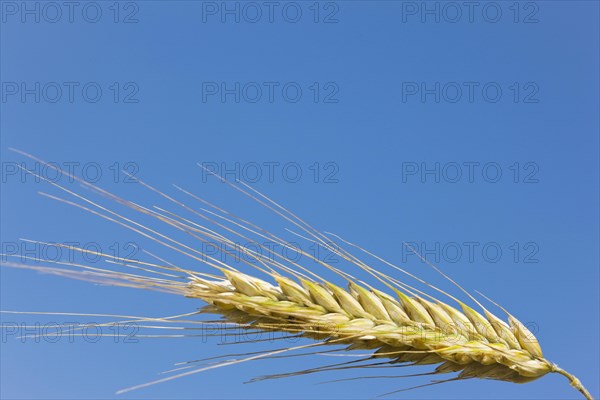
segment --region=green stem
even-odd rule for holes
[[[584,397],[588,400],[594,400],[592,396],[586,388],[582,384],[578,378],[559,367],[555,364],[549,363],[551,368],[552,372],[558,373],[568,378],[572,387],[573,387],[583,394]]]

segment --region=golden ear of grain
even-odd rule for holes
[[[459,372],[457,379],[480,378],[522,383],[536,379],[550,372],[562,374],[588,399],[593,398],[577,378],[544,358],[538,341],[525,325],[507,312],[509,325],[485,309],[459,285],[432,264],[428,264],[463,291],[482,308],[485,316],[443,291],[365,250],[348,242],[344,242],[449,297],[458,303],[462,311],[373,269],[346,251],[327,245],[329,249],[384,283],[395,292],[397,299],[388,294],[359,285],[358,281],[349,281],[348,291],[322,279],[318,282],[305,278],[294,269],[250,251],[251,255],[267,268],[276,285],[227,267],[220,267],[225,264],[170,238],[133,220],[122,216],[34,172],[26,171],[83,202],[86,206],[50,195],[47,196],[82,209],[130,229],[170,248],[201,261],[186,251],[207,256],[204,262],[223,273],[221,278],[208,275],[212,280],[200,278],[192,271],[152,264],[157,269],[175,270],[189,275],[188,285],[175,280],[150,278],[145,276],[124,274],[107,269],[93,272],[59,271],[62,275],[125,286],[165,291],[203,300],[211,305],[211,311],[220,313],[235,323],[248,325],[256,329],[299,333],[327,344],[344,344],[349,349],[374,349],[373,358],[391,358],[390,363],[439,364],[434,373]],[[180,230],[192,232],[229,245],[231,240],[202,226],[170,212],[166,216],[128,201],[25,153],[18,152],[64,174],[85,187],[137,212],[147,215]],[[312,237],[313,243],[322,244],[327,237],[261,193],[242,183],[247,190],[219,178],[293,224]],[[255,229],[265,233],[285,247],[288,243],[180,188],[185,193],[218,211],[208,213],[260,236]],[[138,183],[190,212],[194,210],[136,178]],[[323,266],[347,279],[351,276],[316,259]],[[274,273],[275,269],[290,272],[298,281]],[[187,375],[217,367],[211,366],[180,374]],[[226,361],[219,366],[230,365],[241,361]],[[57,273],[56,268],[46,267],[48,273]],[[73,263],[63,265],[87,268]],[[256,359],[263,356],[252,356],[244,360]],[[432,301],[417,296],[422,293]],[[277,354],[292,348],[268,353]],[[314,277],[319,276],[300,267]],[[112,258],[119,265],[124,261]],[[162,382],[173,377],[153,382]],[[31,267],[43,271],[42,267]]]
[[[256,327],[271,328],[276,325],[280,331],[320,333],[344,343],[381,349],[375,353],[379,358],[385,354],[399,362],[412,362],[421,365],[443,363],[437,372],[462,371],[459,377],[464,378],[474,377],[519,382],[538,378],[552,371],[552,365],[541,357],[541,351],[533,335],[515,317],[510,317],[511,330],[508,325],[486,310],[486,317],[465,304],[459,303],[464,312],[439,301],[433,302],[417,297],[410,297],[398,290],[398,300],[382,292],[368,290],[362,286],[350,281],[348,291],[331,283],[320,284],[304,278],[300,279],[300,284],[289,278],[276,276],[277,287],[259,279],[236,272],[226,271],[221,284],[200,280],[191,285],[190,296],[200,298],[218,307],[235,308],[256,317],[268,317],[269,324],[257,322]]]
[[[225,315],[234,308],[258,320],[252,323],[255,328],[293,332],[304,332],[307,337],[348,344],[348,349],[377,349],[372,356],[378,358],[390,358],[395,362],[419,365],[439,364],[434,373],[461,372],[456,379],[479,378],[521,383],[528,382],[551,372],[560,373],[568,377],[572,385],[590,400],[590,395],[575,377],[544,359],[537,338],[519,321],[509,314],[509,325],[485,309],[484,316],[465,304],[458,302],[463,312],[438,300],[434,302],[418,297],[410,297],[396,289],[398,300],[383,292],[368,289],[354,282],[349,282],[349,291],[329,282],[322,284],[303,278],[297,282],[290,278],[274,275],[277,286],[249,275],[227,270],[220,282],[194,278],[189,286],[188,296],[199,298],[215,306]]]

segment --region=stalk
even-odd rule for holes
[[[570,385],[580,392],[587,400],[594,400],[590,392],[586,389],[578,378],[561,368],[556,364],[550,363],[551,372],[560,374],[564,376],[569,379]]]

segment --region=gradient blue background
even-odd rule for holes
[[[311,2],[299,2],[305,14],[298,24],[287,23],[278,13],[274,23],[221,23],[215,16],[202,23],[202,2],[137,1],[137,24],[112,23],[108,2],[101,4],[106,16],[95,25],[78,18],[72,23],[23,23],[8,14],[1,24],[1,82],[98,82],[105,88],[113,82],[135,82],[139,87],[138,104],[113,103],[107,94],[94,105],[81,100],[38,103],[11,98],[1,104],[1,153],[3,164],[28,161],[7,149],[12,146],[55,162],[96,162],[106,168],[114,163],[136,162],[141,177],[163,189],[176,182],[268,226],[278,223],[274,216],[257,210],[245,199],[214,181],[203,183],[196,162],[298,162],[307,174],[309,164],[333,162],[339,166],[338,183],[315,183],[307,176],[294,185],[278,177],[273,184],[262,180],[254,185],[322,229],[334,231],[400,264],[403,258],[402,241],[440,243],[473,241],[500,243],[506,253],[513,242],[538,244],[537,263],[514,262],[507,253],[497,264],[481,260],[439,264],[466,287],[483,291],[515,313],[523,321],[535,323],[546,356],[580,377],[597,398],[599,391],[598,131],[599,9],[597,1],[538,1],[537,23],[513,23],[509,2],[499,2],[504,14],[499,23],[485,22],[478,13],[473,23],[420,22],[417,16],[402,20],[402,2],[338,1],[337,24],[312,23]],[[12,338],[1,343],[1,398],[114,398],[115,390],[150,380],[176,362],[240,349],[186,339],[155,339],[133,344],[102,342],[22,343]],[[258,362],[207,372],[119,398],[366,398],[426,381],[393,379],[315,386],[316,382],[361,374],[330,373],[245,385],[241,382],[257,375],[297,369],[335,360],[293,359]],[[191,312],[200,304],[177,296],[119,288],[110,288],[2,267],[1,292],[2,310],[93,312],[159,316]],[[6,175],[1,188],[2,243],[25,239],[111,243],[138,239],[130,232],[35,194],[39,190],[58,193],[48,186]],[[549,376],[527,385],[485,381],[454,383],[404,393],[401,398],[552,398],[579,398],[562,376]],[[204,81],[298,81],[305,90],[303,99],[294,105],[277,98],[274,103],[201,101]],[[500,102],[439,102],[402,101],[402,82],[498,82],[505,91]],[[503,180],[492,185],[479,177],[473,183],[423,182],[413,176],[403,183],[401,163],[496,162],[503,166]],[[337,104],[313,103],[306,88],[313,82],[335,82],[339,88]],[[99,183],[144,204],[164,203],[132,184],[114,183],[107,175]],[[514,103],[507,89],[513,82],[536,82],[538,103]],[[512,183],[509,164],[535,162],[539,183]],[[441,285],[450,288],[412,256],[406,266]],[[176,261],[187,262],[149,243],[143,247]],[[2,322],[36,321],[4,314]]]

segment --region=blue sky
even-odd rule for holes
[[[50,178],[51,171],[9,150],[10,146],[37,155],[140,204],[165,206],[166,202],[116,173],[122,168],[172,194],[176,183],[266,227],[290,227],[226,186],[206,177],[196,163],[247,181],[322,230],[336,232],[448,289],[452,288],[401,245],[408,241],[468,288],[484,292],[534,328],[547,357],[578,376],[598,397],[599,277],[598,259],[599,6],[593,1],[479,2],[471,8],[459,2],[276,2],[200,2],[188,1],[80,2],[70,8],[57,2],[1,2],[1,79],[2,253],[40,254],[40,249],[17,244],[19,238],[98,245],[106,251],[129,251],[131,243],[184,266],[191,262],[108,222],[36,194],[39,190],[58,195],[57,189],[16,172],[19,163]],[[2,398],[114,398],[117,389],[151,380],[176,362],[236,351],[240,348],[192,338],[143,340],[138,343],[114,343],[114,339],[23,343],[3,331],[1,389]],[[331,373],[244,385],[253,376],[310,367],[333,359],[299,358],[256,362],[189,377],[118,398],[366,398],[423,382],[427,379],[387,379],[315,386],[320,381],[360,375]],[[158,293],[106,287],[25,271],[1,268],[1,309],[164,316],[191,312],[202,304],[193,300]],[[578,398],[563,377],[548,376],[526,385],[481,381],[454,383],[409,392],[406,398]],[[2,315],[3,324],[65,322],[69,318]],[[62,175],[57,181],[87,194]]]

